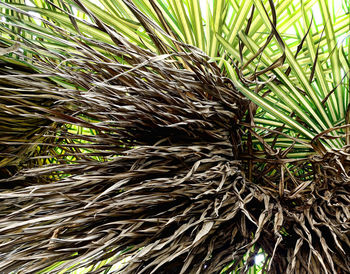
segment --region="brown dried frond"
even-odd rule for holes
[[[227,80],[222,77],[217,67],[200,52],[187,48],[183,51],[160,56],[130,47],[124,42],[117,46],[96,44],[109,52],[113,57],[103,56],[81,41],[78,47],[80,54],[71,55],[69,64],[51,64],[38,59],[36,66],[44,73],[62,78],[81,90],[59,88],[59,97],[50,107],[29,105],[25,102],[17,106],[19,117],[27,119],[40,119],[43,127],[47,129],[43,137],[54,141],[50,143],[29,140],[22,142],[37,145],[58,146],[62,151],[55,164],[23,170],[15,176],[2,180],[2,183],[20,184],[25,182],[26,187],[0,191],[1,202],[0,229],[3,236],[0,248],[0,271],[18,270],[22,272],[33,272],[46,267],[57,261],[69,260],[56,269],[64,269],[72,265],[79,266],[93,264],[128,248],[124,256],[134,256],[127,268],[127,272],[177,271],[198,270],[217,271],[233,259],[240,260],[251,247],[251,230],[255,231],[256,217],[250,215],[245,206],[259,207],[260,202],[254,195],[256,187],[246,183],[240,171],[240,162],[234,158],[239,149],[231,143],[233,137],[238,145],[237,123],[244,114],[245,101]],[[94,130],[94,134],[80,134],[69,129],[69,124]],[[57,93],[56,88],[45,87],[47,94]],[[46,127],[51,122],[61,126],[55,128]],[[184,61],[190,69],[180,69]],[[129,63],[116,62],[119,57]],[[181,62],[176,60],[172,57],[181,58]],[[22,115],[24,109],[30,110]]]

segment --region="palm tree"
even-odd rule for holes
[[[197,0],[98,0],[12,1],[0,2],[2,18],[1,24],[0,155],[0,233],[0,271],[25,273],[71,271],[83,267],[92,273],[107,270],[125,258],[129,261],[122,265],[122,273],[211,273],[256,271],[254,260],[259,252],[266,258],[259,271],[271,273],[350,273],[349,209],[348,95],[349,9],[345,2],[337,8],[338,1],[315,0],[301,1],[215,0],[206,5]]]

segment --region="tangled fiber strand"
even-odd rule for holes
[[[174,55],[155,56],[142,50],[122,45],[118,47],[104,44],[102,48],[117,57],[126,57],[133,63],[132,68],[100,54],[80,41],[79,54],[72,56],[69,64],[51,65],[51,71],[47,63],[36,62],[45,74],[63,78],[84,90],[59,89],[60,98],[50,107],[29,107],[33,111],[23,116],[52,122],[62,126],[48,129],[43,137],[55,138],[56,145],[64,151],[56,164],[24,170],[14,176],[2,181],[15,185],[24,181],[30,186],[2,191],[0,230],[2,234],[0,271],[32,272],[46,267],[57,261],[69,260],[55,270],[92,264],[127,249],[126,255],[133,256],[125,271],[144,273],[164,271],[184,272],[189,271],[217,271],[234,259],[238,262],[253,245],[251,231],[256,231],[256,218],[245,209],[245,203],[257,208],[263,202],[254,196],[255,187],[247,185],[240,171],[240,164],[235,158],[237,151],[231,140],[237,136],[237,122],[244,113],[244,100],[220,74],[219,70],[200,53],[195,51],[173,54],[186,62],[192,71],[175,68],[181,63],[169,58]],[[96,135],[85,135],[71,132],[67,125],[75,125],[95,130]],[[62,178],[54,183],[47,183],[58,177]],[[96,160],[95,155],[103,157],[103,161]],[[18,110],[28,105],[18,105]],[[48,93],[59,92],[48,89]],[[74,156],[74,160],[68,160],[69,156]]]
[[[0,61],[0,102],[1,107],[0,116],[0,178],[7,178],[13,175],[24,163],[28,168],[29,162],[33,165],[35,161],[28,161],[30,157],[38,155],[39,151],[37,151],[35,144],[28,144],[28,140],[33,143],[39,143],[44,141],[43,135],[45,131],[45,126],[51,124],[48,120],[44,125],[42,117],[31,117],[25,116],[31,113],[33,107],[49,107],[53,101],[61,98],[56,94],[49,94],[47,90],[53,90],[57,89],[56,85],[42,75],[36,73],[33,69],[7,59],[7,61]]]
[[[349,177],[349,146],[316,154],[308,159],[294,160],[285,158],[286,153],[266,144],[264,153],[266,159],[262,165],[260,160],[255,162],[252,177],[260,190],[270,198],[270,202],[275,210],[274,220],[270,219],[268,227],[275,232],[276,246],[275,254],[277,254],[280,271],[288,273],[350,273],[350,264],[349,257],[345,255],[350,251],[350,217],[349,213],[350,208],[349,197],[350,192]],[[316,145],[319,138],[333,130],[347,127],[344,126],[328,130],[315,137],[311,144]],[[262,247],[265,251],[270,249],[272,245],[263,243]],[[280,134],[277,130],[273,134]],[[273,237],[269,238],[272,242]]]

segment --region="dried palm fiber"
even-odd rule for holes
[[[109,45],[82,37],[76,38],[78,54],[70,54],[58,65],[49,59],[37,59],[35,64],[43,74],[63,78],[81,89],[77,90],[51,86],[41,91],[55,99],[51,107],[33,106],[19,102],[15,108],[28,111],[18,116],[24,119],[40,119],[46,142],[34,141],[33,145],[62,148],[62,155],[57,155],[57,164],[23,170],[15,176],[0,181],[14,185],[12,190],[1,189],[0,220],[0,272],[14,271],[31,273],[50,265],[57,261],[69,260],[54,270],[90,265],[124,250],[124,256],[133,256],[122,273],[215,273],[234,260],[233,269],[244,272],[253,261],[256,253],[261,246],[272,260],[269,273],[322,273],[349,272],[349,222],[348,183],[341,164],[346,164],[346,151],[335,151],[301,163],[294,163],[295,170],[269,173],[268,169],[283,170],[286,164],[283,155],[273,154],[273,149],[266,152],[270,159],[262,173],[254,158],[253,183],[246,179],[241,169],[246,163],[241,163],[239,122],[246,111],[246,102],[207,57],[193,48],[181,44],[179,53],[163,45],[169,54],[159,56],[134,46],[115,33],[109,32],[116,45]],[[93,129],[95,134],[81,134],[70,130],[70,124]],[[309,181],[296,175],[298,169],[310,170]],[[246,266],[236,268],[247,251]],[[59,35],[66,36],[63,30],[55,28]],[[22,145],[32,145],[31,140]],[[96,48],[108,53],[103,55]],[[51,150],[46,157],[53,157]],[[99,22],[98,28],[105,27]],[[17,187],[24,183],[29,186]]]
[[[32,111],[30,108],[35,106],[48,107],[53,103],[50,98],[54,95],[48,95],[47,90],[51,90],[56,88],[56,84],[36,73],[34,69],[19,62],[4,57],[0,62],[0,102],[1,106],[0,117],[0,178],[7,178],[14,174],[26,162],[27,167],[31,163],[36,161],[27,161],[32,156],[36,156],[39,152],[35,145],[24,143],[29,141],[35,143],[43,141],[42,135],[45,131],[45,127],[51,123],[35,116],[29,117],[25,116]],[[19,49],[19,44],[9,47],[0,43],[0,56]]]
[[[245,220],[244,204],[251,201],[253,208],[261,204],[254,196],[254,186],[248,187],[239,170],[239,163],[235,158],[236,148],[230,139],[236,138],[237,122],[244,112],[244,100],[221,75],[217,67],[198,51],[188,48],[187,52],[158,56],[134,46],[116,35],[115,39],[120,41],[116,46],[84,40],[110,53],[112,57],[100,54],[82,41],[77,49],[81,53],[68,56],[69,63],[56,65],[37,60],[36,65],[44,74],[60,77],[85,90],[55,89],[46,88],[48,94],[59,94],[60,98],[49,108],[37,106],[17,105],[18,109],[27,108],[33,112],[18,115],[28,118],[41,118],[61,125],[57,130],[49,129],[43,137],[55,137],[56,143],[46,145],[57,145],[66,152],[57,164],[22,171],[15,176],[1,182],[25,182],[31,186],[2,191],[0,228],[2,241],[0,248],[0,271],[32,272],[42,269],[56,261],[72,259],[55,270],[66,268],[70,264],[88,265],[113,255],[120,250],[131,248],[126,254],[136,256],[128,266],[127,272],[173,271],[202,270],[205,263],[208,271],[218,271],[226,263],[232,260],[232,253],[237,252],[236,258],[241,258],[250,247],[245,246],[251,239],[250,229],[256,230],[253,224]],[[68,123],[94,129],[97,135],[80,135],[67,130]],[[61,172],[70,176],[49,184],[52,175]],[[191,70],[179,69],[181,63],[171,59],[172,55],[182,59]],[[67,154],[74,154],[75,163],[68,163]],[[127,61],[132,66],[116,62],[117,57]],[[105,161],[97,161],[92,155],[102,156]],[[252,228],[247,230],[245,223]]]
[[[252,173],[255,182],[259,184],[259,189],[269,196],[272,210],[272,215],[270,221],[270,229],[275,232],[276,239],[279,243],[275,255],[279,260],[280,272],[291,273],[350,273],[350,261],[347,255],[350,251],[350,213],[350,202],[349,198],[350,190],[348,171],[349,167],[349,146],[338,150],[334,149],[311,157],[305,160],[294,160],[285,158],[285,152],[277,150],[265,143],[265,153],[267,157],[263,167],[257,158]],[[270,244],[262,243],[262,247],[267,251]],[[318,138],[329,131],[326,131],[311,142],[316,144]],[[276,130],[270,137],[281,133]],[[268,239],[272,241],[273,237]]]

